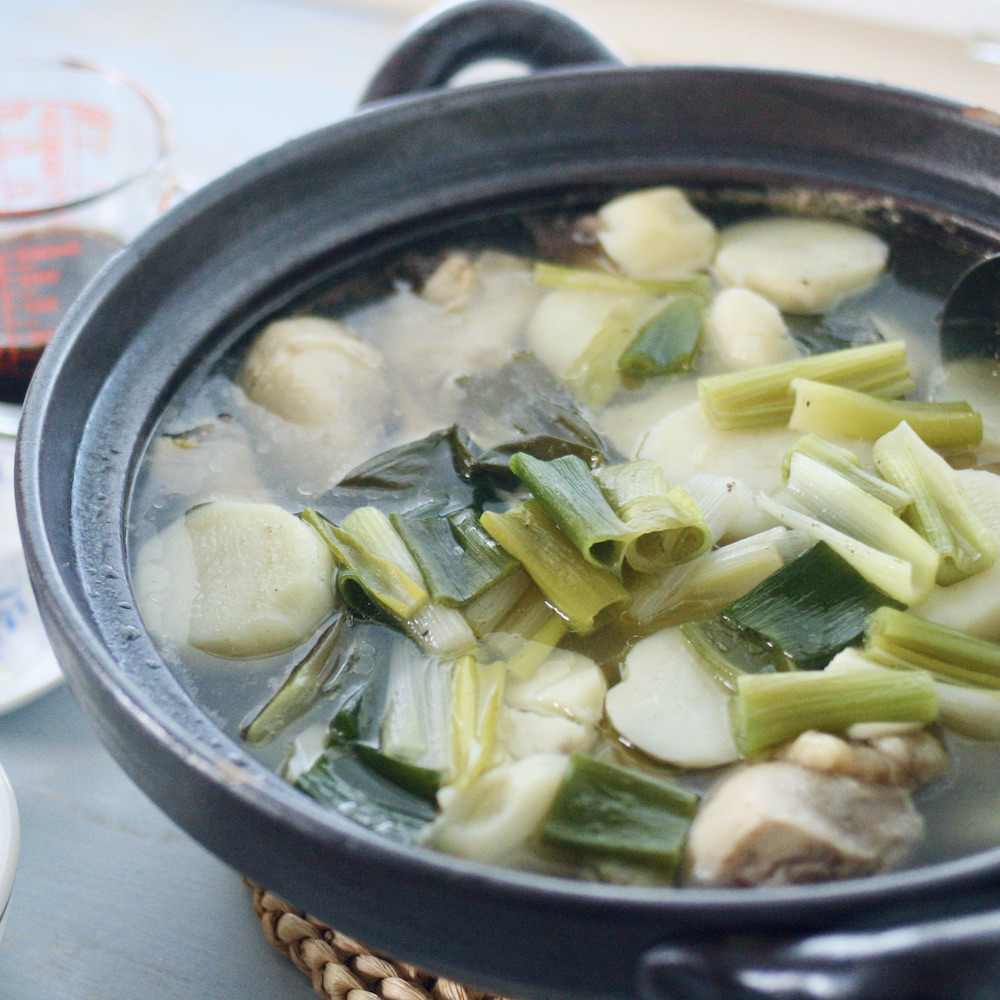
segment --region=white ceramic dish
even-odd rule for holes
[[[58,684],[62,679],[62,674],[50,647],[37,609],[24,560],[17,524],[13,490],[14,441],[12,437],[0,435],[0,715],[27,703]]]
[[[0,938],[2,938],[18,859],[20,842],[20,831],[18,811],[13,791],[4,772],[0,768]]]

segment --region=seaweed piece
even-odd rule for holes
[[[584,412],[566,389],[531,352],[519,352],[505,366],[494,372],[462,377],[456,382],[462,393],[459,422],[485,451],[479,454],[476,464],[480,470],[515,488],[517,481],[508,468],[509,457],[516,452],[524,452],[544,461],[573,454],[581,458],[593,469],[610,460],[624,461],[624,456],[592,426]]]

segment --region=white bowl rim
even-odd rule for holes
[[[0,920],[3,916],[13,887],[20,846],[20,826],[18,809],[12,786],[1,766],[0,769]]]

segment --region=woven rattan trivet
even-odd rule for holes
[[[288,958],[311,979],[315,991],[326,1000],[488,1000],[506,1000],[491,994],[473,991],[453,981],[425,973],[409,965],[393,961],[370,951],[358,942],[316,920],[273,894],[248,881],[254,907],[269,943]]]

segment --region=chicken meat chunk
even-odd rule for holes
[[[939,739],[923,728],[907,732],[888,732],[865,739],[846,739],[831,733],[807,731],[781,749],[779,757],[803,767],[831,774],[845,775],[871,783],[913,787],[932,782],[943,774],[947,766],[947,752]]]
[[[786,885],[860,876],[892,869],[900,864],[923,833],[923,822],[906,788],[863,781],[849,775],[825,773],[785,761],[768,761],[738,770],[720,784],[705,801],[689,831],[689,880],[695,884],[725,886]]]

